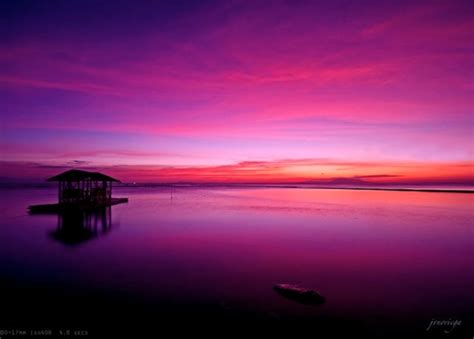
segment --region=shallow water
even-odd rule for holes
[[[216,305],[224,310],[235,310],[272,317],[304,317],[308,319],[320,317],[339,317],[356,321],[370,328],[384,325],[395,326],[408,323],[419,329],[426,329],[431,319],[461,319],[467,327],[472,319],[474,300],[474,265],[473,258],[474,240],[473,213],[474,194],[298,189],[290,188],[119,188],[114,191],[116,197],[129,197],[129,203],[115,206],[104,213],[83,218],[62,219],[55,215],[27,215],[26,208],[29,204],[55,202],[56,191],[49,189],[2,189],[0,241],[0,278],[30,285],[57,286],[123,293],[160,306],[161,302]],[[293,283],[318,290],[327,300],[325,304],[317,307],[298,304],[283,298],[272,290],[274,283]],[[66,233],[71,228],[87,228],[87,232]]]

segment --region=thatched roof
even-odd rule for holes
[[[116,179],[98,172],[91,172],[80,170],[69,170],[67,171],[47,179],[48,182],[55,181],[66,181],[64,182],[79,181],[89,179],[97,181],[120,182],[120,181]]]

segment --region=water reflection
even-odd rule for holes
[[[70,211],[59,213],[57,219],[57,228],[49,233],[52,238],[67,245],[74,246],[88,241],[97,237],[108,233],[112,227],[112,220],[111,207],[99,209],[92,211]]]
[[[227,316],[236,320],[229,328],[242,325],[244,314],[258,322],[262,319],[308,319],[312,329],[323,336],[343,327],[362,337],[369,337],[359,332],[366,328],[379,336],[403,337],[407,332],[416,337],[426,337],[426,329],[432,319],[472,319],[474,272],[472,268],[473,228],[473,195],[412,192],[353,191],[301,189],[245,188],[174,189],[172,204],[168,188],[123,188],[123,194],[131,198],[131,204],[114,206],[112,228],[106,214],[82,215],[14,216],[22,213],[34,196],[37,202],[52,201],[56,191],[29,190],[5,191],[3,196],[9,196],[1,213],[7,214],[0,222],[0,276],[14,279],[14,284],[38,287],[28,295],[23,288],[15,294],[2,285],[0,293],[13,295],[4,309],[12,321],[19,319],[24,323],[49,323],[54,317],[43,309],[55,295],[60,301],[58,307],[49,307],[65,317],[64,324],[77,319],[83,328],[92,319],[101,325],[105,314],[111,314],[104,305],[108,304],[121,315],[119,323],[136,329],[143,325],[129,319],[132,314],[145,322],[151,316],[165,323],[187,322],[198,314],[204,327]],[[320,292],[328,301],[322,305],[311,307],[280,296],[272,288],[276,283],[291,283]],[[88,296],[83,305],[99,312],[85,319],[78,304]],[[12,317],[9,305],[18,305],[18,317]],[[402,323],[412,327],[391,335]],[[64,300],[62,295],[77,294],[77,298]],[[150,312],[136,312],[141,305]],[[29,299],[49,295],[37,302]],[[112,235],[99,238],[113,228]],[[468,325],[454,330],[471,330]],[[22,320],[25,310],[32,314]],[[45,320],[37,318],[38,314],[46,316]],[[26,300],[19,304],[17,296]],[[107,317],[117,324],[116,317]]]

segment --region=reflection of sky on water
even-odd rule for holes
[[[5,276],[25,279],[76,284],[98,288],[117,289],[158,299],[164,298],[208,301],[267,312],[286,312],[297,314],[341,314],[358,316],[362,314],[411,315],[447,314],[453,316],[467,312],[473,301],[471,290],[474,280],[472,257],[473,240],[472,217],[472,194],[458,194],[284,189],[173,189],[172,200],[169,188],[120,188],[115,196],[129,196],[130,203],[112,207],[111,215],[96,219],[97,229],[86,223],[85,228],[101,234],[113,226],[106,236],[83,242],[80,246],[67,247],[48,236],[58,228],[58,216],[27,216],[25,208],[31,202],[51,202],[51,192],[38,190],[10,191],[1,230],[0,262]],[[303,307],[282,299],[272,291],[272,285],[279,282],[298,283],[319,290],[327,299],[327,303],[318,309]]]

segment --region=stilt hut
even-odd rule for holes
[[[69,170],[46,180],[49,182],[58,182],[58,204],[36,205],[29,206],[31,212],[59,212],[65,209],[69,209],[73,208],[80,209],[92,209],[105,207],[121,203],[128,202],[128,198],[112,198],[112,187],[113,183],[120,183],[119,180],[98,172],[91,172],[80,170]]]
[[[112,188],[112,182],[120,182],[120,181],[104,174],[96,172],[89,172],[81,170],[70,170],[47,179],[48,182],[58,182],[58,202],[61,203],[73,203],[72,204],[80,202],[103,203],[111,200]]]

